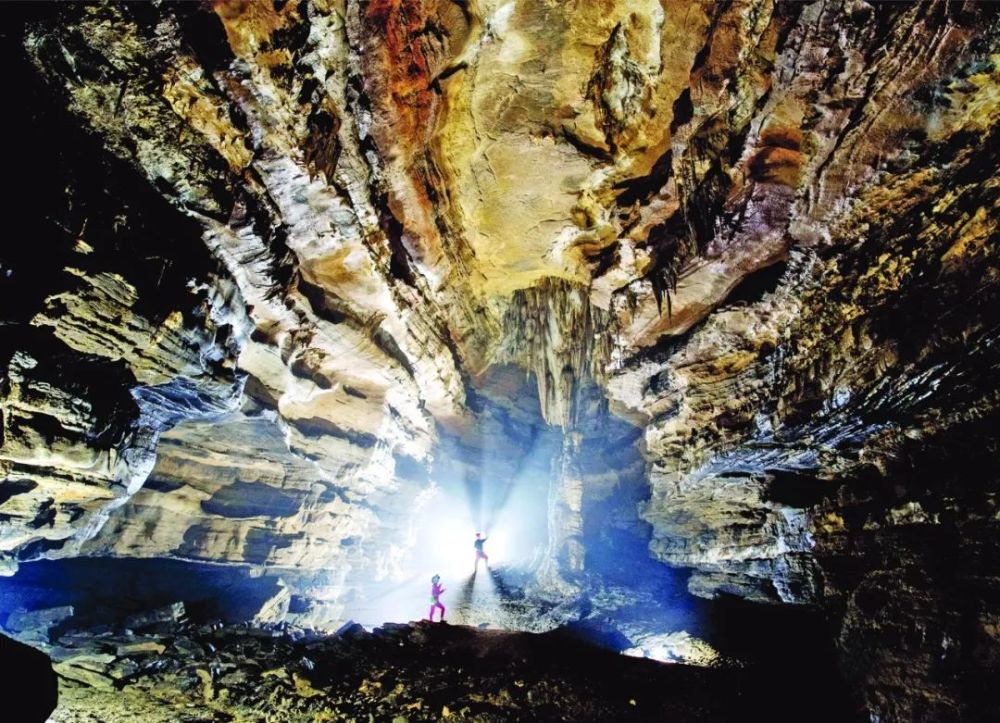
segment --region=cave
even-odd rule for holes
[[[767,720],[890,723],[1000,720],[1000,384],[1000,5],[982,0],[575,0],[163,0],[147,3],[107,1],[0,3],[0,47],[9,101],[3,114],[9,171],[0,275],[0,688],[17,721],[692,721]]]

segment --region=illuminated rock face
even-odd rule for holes
[[[598,562],[642,548],[653,562],[691,569],[691,593],[825,606],[840,620],[844,657],[879,648],[898,604],[928,619],[922,660],[944,645],[954,666],[997,656],[997,609],[977,602],[954,619],[956,586],[983,601],[998,565],[995,443],[997,371],[998,34],[990,4],[680,0],[585,2],[403,0],[262,2],[21,9],[3,51],[28,108],[17,133],[36,142],[14,150],[29,176],[14,200],[43,209],[15,221],[25,242],[3,252],[0,549],[5,570],[42,555],[170,556],[323,575],[309,595],[336,619],[362,573],[386,580],[413,561],[407,530],[437,473],[451,465],[475,485],[498,485],[469,459],[526,455],[524,429],[561,428],[547,495],[548,545],[536,579],[542,596],[585,595]],[[874,689],[900,687],[906,656],[851,673]],[[872,710],[906,717],[895,696],[871,693]],[[956,694],[938,686],[943,707]]]

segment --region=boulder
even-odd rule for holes
[[[114,688],[114,681],[108,668],[115,660],[114,655],[83,653],[56,664],[52,667],[60,677],[95,688],[110,690]]]
[[[5,628],[17,639],[30,644],[34,643],[45,644],[51,642],[51,632],[74,615],[74,609],[71,605],[29,611],[25,610],[16,610],[9,615]]]
[[[156,609],[135,614],[125,619],[125,626],[132,630],[141,630],[153,628],[159,626],[172,626],[186,619],[186,610],[183,602],[176,602],[169,605]]]
[[[0,634],[0,697],[9,714],[15,707],[18,711],[18,721],[25,723],[43,723],[55,708],[58,700],[58,690],[57,681],[50,659],[43,653]]]
[[[257,625],[269,623],[280,623],[285,621],[288,615],[292,596],[290,591],[283,580],[278,580],[278,592],[266,601],[263,604],[258,612],[253,618],[252,622]]]

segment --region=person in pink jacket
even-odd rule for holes
[[[445,613],[445,607],[440,600],[440,596],[445,590],[440,584],[440,576],[436,574],[432,578],[432,585],[430,601],[431,605],[429,615],[429,620],[433,621],[434,610],[440,608],[440,621],[443,622]]]

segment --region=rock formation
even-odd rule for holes
[[[78,556],[169,558],[238,565],[283,579],[291,612],[314,624],[343,622],[365,591],[397,579],[414,563],[413,520],[445,477],[495,497],[512,486],[527,458],[547,522],[544,549],[524,587],[535,599],[598,611],[641,570],[650,594],[682,568],[691,594],[818,609],[830,622],[845,674],[878,721],[969,717],[1000,655],[997,429],[998,423],[1000,19],[992,3],[739,0],[549,1],[449,0],[218,0],[202,3],[6,6],[1,52],[18,98],[8,133],[20,182],[10,201],[12,232],[0,255],[0,567],[8,575],[28,560]]]
[[[43,723],[56,708],[57,700],[57,680],[50,659],[39,651],[4,636],[0,636],[0,658],[3,662],[4,674],[0,689],[8,700],[18,700],[16,714],[27,723]]]

